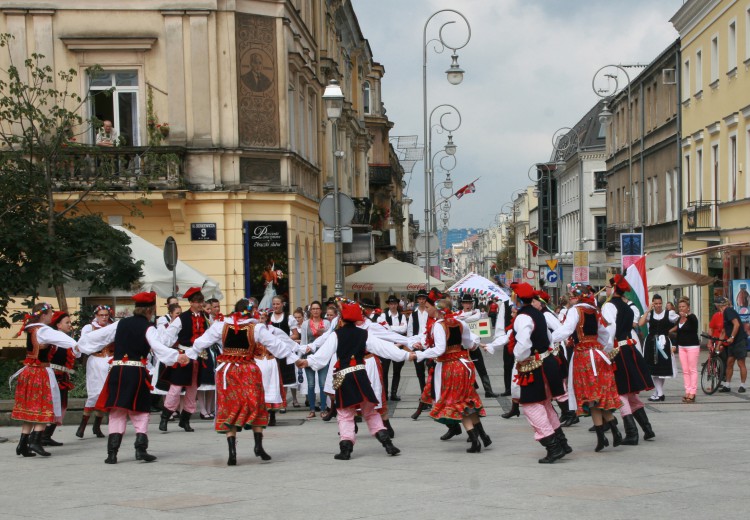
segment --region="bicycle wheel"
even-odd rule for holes
[[[724,374],[723,361],[717,357],[710,357],[703,366],[701,372],[701,388],[704,393],[708,395],[714,394],[720,388],[723,372]]]

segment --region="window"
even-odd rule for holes
[[[288,88],[288,106],[289,128],[289,142],[290,150],[296,151],[297,147],[297,125],[295,105],[295,87],[293,82],[290,82]]]
[[[667,221],[673,220],[673,204],[672,181],[672,172],[667,170],[666,174],[665,191],[666,197],[666,201],[665,210],[666,210],[665,219]]]
[[[712,38],[711,43],[711,61],[710,65],[711,77],[710,77],[712,86],[719,78],[719,52],[718,35]]]
[[[685,101],[689,100],[690,96],[690,60],[685,60],[683,67],[683,72],[682,79],[683,77],[682,94],[682,100]]]
[[[648,178],[646,182],[646,224],[650,224],[652,221],[652,187],[651,178]]]
[[[633,191],[632,195],[633,199],[633,210],[634,214],[633,217],[633,221],[634,225],[640,225],[641,221],[640,214],[640,187],[638,182],[633,182]]]
[[[727,47],[728,53],[727,64],[729,73],[736,72],[737,64],[737,45],[736,24],[736,20],[732,20],[729,24],[728,29],[728,36]]]
[[[594,177],[594,190],[599,191],[606,190],[607,186],[606,171],[593,171]]]
[[[316,158],[316,138],[317,134],[316,130],[315,103],[316,98],[315,93],[311,88],[308,94],[308,107],[307,105],[308,116],[307,120],[308,124],[307,136],[308,156],[309,161],[315,164]]]
[[[718,143],[716,144],[712,144],[711,149],[711,163],[712,185],[712,196],[715,201],[720,201],[719,162],[719,147]]]
[[[704,178],[703,151],[702,149],[698,149],[696,153],[696,184],[695,197],[697,201],[702,201],[703,199]]]
[[[595,219],[596,249],[601,250],[606,249],[606,216],[596,216]]]
[[[745,13],[745,57],[746,61],[750,59],[750,6],[748,6]]]
[[[137,71],[129,70],[123,71],[100,71],[92,74],[89,78],[89,92],[91,107],[91,115],[100,121],[111,121],[120,138],[121,144],[128,146],[140,146],[138,107],[138,96],[139,84]],[[97,129],[92,129],[91,142],[95,142]]]
[[[685,201],[688,205],[692,202],[691,195],[691,172],[690,155],[685,155],[683,159],[684,163],[683,170],[683,180],[685,188]]]
[[[703,89],[702,84],[702,50],[698,50],[696,53],[695,70],[695,94],[697,95],[701,93]]]
[[[363,109],[365,114],[371,114],[371,85],[369,81],[365,81],[363,85]]]
[[[737,175],[738,171],[737,164],[737,137],[735,133],[729,137],[729,176],[730,182],[729,191],[729,200],[733,201],[737,199]]]

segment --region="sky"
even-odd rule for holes
[[[527,172],[533,164],[548,160],[552,152],[552,135],[561,127],[572,127],[599,99],[592,89],[592,77],[600,67],[610,64],[648,64],[679,37],[669,21],[684,2],[675,0],[351,0],[364,36],[369,42],[375,60],[385,67],[381,96],[390,120],[395,123],[391,136],[418,135],[420,145],[423,141],[422,80],[423,27],[430,15],[443,9],[457,9],[467,18],[472,30],[468,44],[458,52],[460,65],[466,72],[463,83],[451,86],[444,75],[451,63],[450,50],[438,55],[428,44],[427,63],[427,111],[443,103],[454,105],[461,114],[461,126],[452,136],[458,148],[453,176],[455,190],[479,177],[475,192],[452,202],[450,228],[489,227],[503,204],[510,201],[512,192],[531,184]],[[420,162],[407,177],[414,218],[424,222],[424,165]],[[459,45],[467,39],[466,25],[460,21],[444,28],[443,39],[450,45]],[[427,39],[436,38],[441,25],[452,18],[438,14],[427,27]],[[433,134],[433,153],[445,145],[447,134]],[[436,167],[436,182],[442,181],[446,175]],[[455,125],[455,120],[445,119],[445,126]]]

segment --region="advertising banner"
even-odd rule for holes
[[[289,291],[288,286],[289,267],[287,225],[286,221],[245,221],[245,293],[247,297],[254,297],[260,302],[259,309],[271,308],[271,299],[277,294],[281,295],[288,301]]]

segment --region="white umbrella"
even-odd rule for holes
[[[447,292],[462,292],[487,297],[495,297],[503,301],[507,301],[510,299],[508,294],[496,284],[488,279],[482,276],[472,272],[465,276],[449,288]]]
[[[421,289],[428,290],[433,287],[441,290],[446,286],[443,282],[431,276],[429,286],[425,281],[425,271],[413,264],[399,261],[393,258],[389,258],[361,270],[346,277],[345,281],[346,289],[350,291],[363,292],[393,293],[398,292],[415,292]]]
[[[664,264],[660,266],[650,270],[646,274],[647,283],[650,290],[669,288],[675,288],[693,286],[703,286],[713,283],[714,277],[692,272],[672,265]]]

